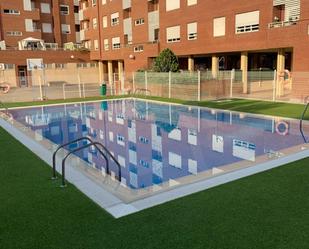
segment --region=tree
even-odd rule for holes
[[[169,71],[173,72],[177,72],[179,69],[179,64],[177,56],[173,53],[174,52],[167,48],[163,50],[155,60],[154,63],[153,70],[157,72],[169,72]]]

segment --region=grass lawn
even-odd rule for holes
[[[187,248],[250,249],[259,248],[298,249],[309,248],[309,200],[308,196],[309,182],[309,158],[265,172],[198,193],[116,220],[81,193],[72,184],[65,189],[59,188],[59,182],[50,181],[51,168],[2,129],[0,129],[0,248],[7,249],[13,248],[20,249],[59,249],[130,248],[134,249],[143,248]],[[274,104],[268,107],[265,103],[265,113],[293,117],[298,117],[303,109],[302,105]],[[231,102],[222,103],[206,102],[207,106],[215,107],[224,106],[229,109],[242,108],[241,111],[261,113],[263,103],[235,100],[234,107]]]

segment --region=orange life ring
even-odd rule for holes
[[[0,88],[2,89],[2,93],[6,94],[7,93],[10,91],[10,85],[6,84],[4,86],[3,84]]]
[[[289,132],[289,124],[287,122],[283,121],[279,121],[276,125],[276,133],[282,136],[286,136]]]

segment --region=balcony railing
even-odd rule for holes
[[[269,23],[268,26],[269,29],[275,28],[286,27],[294,25],[298,24],[297,23],[297,21],[274,21],[276,22]]]

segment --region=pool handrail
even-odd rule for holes
[[[304,101],[306,105],[301,117],[300,122],[300,127],[299,125],[300,131],[300,132],[305,143],[309,143],[308,142],[304,134],[303,129],[303,121],[305,117],[305,115],[309,107],[309,96],[307,96],[304,100]]]
[[[106,157],[103,152],[103,151],[98,148],[98,146],[100,146],[104,148],[104,150],[108,151],[109,154],[111,155],[111,154],[104,146],[104,145],[98,142],[92,142],[80,147],[79,147],[71,151],[63,158],[62,163],[62,183],[61,187],[65,187],[66,186],[65,181],[65,165],[67,158],[71,155],[76,152],[87,148],[91,146],[95,146],[96,148],[102,156],[106,159]],[[112,156],[113,160],[115,159],[117,163],[116,163],[119,168],[118,177],[118,181],[121,181],[121,167],[118,161]],[[108,159],[106,162],[108,163]]]
[[[80,138],[73,140],[67,143],[63,144],[59,146],[58,147],[54,152],[52,158],[53,173],[52,180],[57,179],[56,170],[56,155],[58,151],[68,145],[76,143],[80,141],[85,140],[91,143],[93,143],[93,140],[88,137],[80,137]],[[104,154],[104,158],[106,162],[107,160],[107,168],[106,166],[107,173],[109,173],[108,162],[108,160],[106,156]],[[100,150],[99,149],[96,145],[95,144],[96,149]]]
[[[66,146],[71,145],[69,144],[73,144],[83,140],[86,140],[90,142],[94,142],[88,137],[80,137],[80,138],[70,141],[57,147],[57,148],[54,152],[52,158],[53,174],[52,179],[57,179],[56,170],[56,155],[58,151]]]
[[[102,147],[103,150],[108,154],[110,158],[114,161],[118,168],[118,180],[121,181],[121,166],[119,162],[114,156],[102,143],[98,143],[97,145]]]

